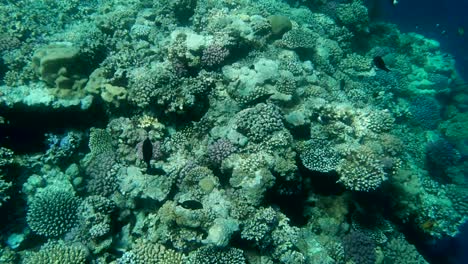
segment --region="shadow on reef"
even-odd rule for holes
[[[313,172],[308,170],[300,165],[300,172],[302,176],[302,182],[298,183],[282,182],[279,179],[273,188],[267,192],[264,203],[277,205],[283,214],[288,216],[292,225],[300,227],[305,226],[308,222],[308,218],[305,214],[304,210],[308,207],[314,207],[313,201],[308,201],[308,197],[311,192],[316,194],[325,196],[338,195],[342,194],[345,190],[344,186],[337,185],[338,175],[334,172],[329,173]]]
[[[107,122],[107,118],[102,108],[98,104],[94,104],[90,108],[84,111],[78,107],[73,108],[56,110],[52,108],[34,107],[27,107],[8,108],[0,107],[0,111],[5,119],[10,122],[0,125],[0,144],[15,151],[17,154],[44,151],[47,149],[45,137],[45,133],[63,133],[68,130],[73,129],[85,129],[92,126],[100,127]]]

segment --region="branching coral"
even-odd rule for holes
[[[377,258],[375,250],[376,245],[372,239],[364,234],[357,231],[353,231],[346,235],[342,241],[346,258],[353,261],[355,263],[370,264],[374,264]]]
[[[383,165],[379,159],[371,154],[357,153],[356,154],[340,162],[337,170],[340,176],[338,181],[344,184],[346,188],[355,191],[371,191],[377,189],[387,178],[384,170]]]
[[[244,258],[242,250],[235,248],[219,248],[207,246],[206,247],[202,247],[194,251],[189,254],[188,259],[189,263],[194,264],[213,264],[222,263],[241,264],[245,264],[246,262],[245,258]]]
[[[121,264],[183,264],[183,254],[179,253],[160,244],[156,244],[146,240],[140,239],[133,245],[132,250],[127,252],[119,259],[118,263]]]
[[[246,222],[241,231],[241,236],[243,239],[250,240],[260,243],[262,240],[267,239],[271,232],[276,226],[278,223],[276,212],[271,208],[265,208],[256,212],[254,216]]]
[[[245,133],[252,141],[256,142],[260,142],[265,140],[271,136],[275,131],[281,130],[284,126],[282,120],[282,116],[280,110],[276,106],[269,104],[260,103],[254,107],[246,109],[240,112],[236,117],[237,121],[237,128],[241,133]]]
[[[32,202],[29,207],[27,215],[27,220],[29,227],[36,233],[48,237],[57,237],[62,235],[73,228],[77,222],[78,216],[77,212],[80,200],[71,193],[63,191],[57,191],[47,190],[37,195]]]
[[[229,140],[221,138],[215,141],[208,145],[207,153],[208,157],[210,163],[216,165],[220,165],[223,160],[236,151],[236,146],[232,144]]]
[[[308,143],[306,148],[300,155],[301,160],[304,166],[308,169],[312,171],[316,171],[326,173],[335,170],[340,162],[340,158],[338,154],[331,145],[321,141],[313,141]]]
[[[88,192],[92,194],[99,195],[108,196],[117,191],[118,184],[117,179],[117,173],[119,166],[115,160],[114,154],[110,152],[104,152],[106,153],[101,153],[93,157],[91,161],[87,165],[85,170],[89,178],[87,182],[87,188]]]
[[[4,175],[0,174],[0,206],[6,201],[10,198],[7,193],[8,189],[12,186],[12,183],[8,182],[5,181],[2,176]],[[0,172],[1,174],[1,170]]]
[[[394,264],[400,263],[417,264],[425,264],[427,263],[421,255],[419,254],[414,245],[408,243],[403,236],[399,236],[392,239],[388,242],[384,248],[385,263]]]
[[[45,264],[56,263],[79,264],[84,264],[88,263],[88,252],[86,248],[82,245],[78,244],[67,244],[62,241],[57,242],[50,242],[41,247],[41,249],[37,252],[27,252],[27,253],[23,261],[24,264]]]

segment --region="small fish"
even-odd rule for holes
[[[193,210],[203,209],[203,205],[199,201],[193,200],[187,200],[179,204],[183,207],[183,208]]]
[[[153,156],[153,146],[149,138],[146,138],[143,143],[142,147],[143,159],[145,163],[146,163],[148,168],[150,168],[150,162]]]
[[[387,68],[383,59],[381,56],[376,56],[375,58],[374,56],[373,62],[376,67],[387,72],[391,71]]]
[[[457,32],[459,36],[463,36],[465,32],[465,31],[464,27],[458,27]]]

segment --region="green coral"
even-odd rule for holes
[[[27,252],[22,264],[49,264],[53,263],[74,264],[84,264],[89,263],[87,259],[88,255],[88,252],[84,246],[79,244],[74,244],[68,245],[62,241],[57,242],[50,242],[41,247],[41,249],[37,252]]]
[[[281,113],[278,107],[271,104],[260,103],[254,107],[246,109],[237,114],[237,129],[242,133],[246,135],[255,142],[260,142],[265,140],[269,138],[275,132],[283,129],[284,127]]]
[[[14,153],[13,151],[9,149],[4,147],[0,147],[0,167],[6,166],[7,165],[13,163],[13,157]]]
[[[441,128],[441,129],[450,141],[455,142],[456,142],[467,139],[468,137],[468,129],[465,128],[468,126],[468,114],[464,113],[459,113],[452,118],[442,123]]]
[[[340,22],[346,26],[358,31],[366,31],[369,24],[369,17],[367,8],[363,4],[360,0],[356,0],[351,3],[347,4],[340,4],[336,10],[336,13]]]
[[[88,145],[93,155],[96,155],[104,153],[110,153],[113,151],[112,144],[112,139],[110,133],[108,132],[104,129],[95,128],[91,128],[90,133],[89,141]]]
[[[125,253],[119,261],[119,264],[183,264],[184,255],[175,251],[171,249],[167,248],[160,244],[156,244],[149,241],[143,239],[139,239],[133,247],[131,251]]]
[[[407,264],[427,264],[424,258],[419,254],[414,245],[408,243],[403,236],[399,236],[392,239],[384,246],[385,263],[392,264],[404,263]]]
[[[280,45],[289,49],[311,49],[315,47],[317,41],[318,35],[312,31],[308,29],[304,28],[295,28],[285,33],[279,43]]]
[[[36,195],[33,199],[28,209],[27,216],[27,222],[32,231],[40,235],[48,237],[58,237],[71,230],[76,224],[78,216],[77,212],[79,206],[80,200],[71,193],[64,191],[55,191],[45,190],[45,191]]]
[[[7,200],[10,198],[7,194],[7,191],[12,185],[13,184],[2,179],[2,175],[0,175],[0,206]]]

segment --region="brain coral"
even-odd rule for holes
[[[70,230],[76,224],[77,218],[77,212],[80,202],[78,198],[71,193],[63,191],[45,191],[45,192],[38,194],[33,200],[29,207],[27,215],[27,222],[29,226],[35,233],[48,237],[56,237],[62,235]]]

